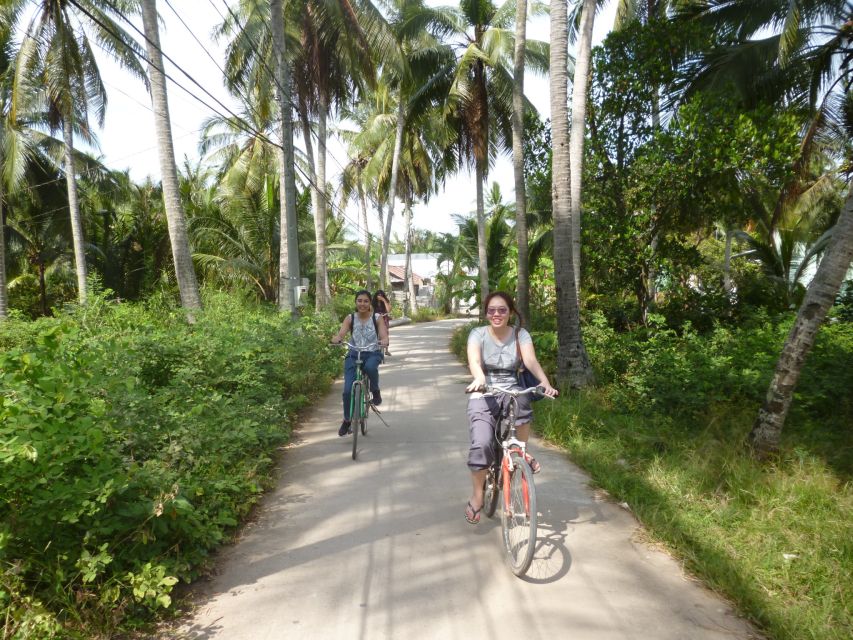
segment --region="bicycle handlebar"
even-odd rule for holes
[[[543,386],[536,386],[521,390],[507,389],[490,385],[481,385],[480,387],[471,391],[466,389],[465,393],[481,392],[488,395],[494,395],[498,394],[509,395],[516,398],[522,395],[531,394],[537,394],[543,397],[551,397],[544,394],[545,390]]]
[[[373,351],[377,351],[383,348],[379,344],[374,342],[370,344],[365,347],[358,347],[355,345],[346,341],[342,341],[340,342],[331,342],[330,344],[333,346],[347,347],[356,351],[362,352]]]

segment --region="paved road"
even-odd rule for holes
[[[540,514],[539,545],[527,579],[515,578],[502,562],[499,520],[483,519],[479,526],[467,525],[463,513],[470,486],[466,465],[467,439],[464,388],[468,373],[446,350],[453,321],[392,328],[392,356],[381,369],[384,416],[390,428],[371,417],[367,437],[361,438],[358,462],[351,461],[351,439],[339,437],[341,381],[298,428],[295,441],[282,456],[280,486],[264,500],[256,522],[245,530],[240,542],[220,553],[218,575],[197,585],[195,614],[167,633],[170,638],[249,640],[336,638],[379,639],[480,639],[710,640],[757,637],[724,602],[683,574],[677,561],[642,542],[637,522],[627,511],[598,497],[587,485],[588,478],[559,451],[532,443],[544,470],[536,477]]]

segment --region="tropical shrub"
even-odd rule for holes
[[[328,316],[314,314],[296,321],[260,307],[249,308],[222,298],[211,298],[193,326],[185,323],[174,309],[169,314],[97,300],[71,314],[26,325],[12,321],[0,334],[8,349],[0,357],[0,486],[4,487],[0,510],[0,608],[5,621],[4,638],[91,637],[145,616],[148,611],[170,606],[170,591],[177,580],[190,580],[201,571],[211,550],[227,538],[272,480],[277,448],[287,440],[296,412],[326,387],[339,368],[339,356],[326,345],[336,323]]]

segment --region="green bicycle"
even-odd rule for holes
[[[355,376],[351,386],[350,409],[349,413],[351,422],[352,444],[352,459],[356,461],[358,448],[358,434],[365,435],[367,431],[366,422],[370,409],[383,421],[377,409],[372,403],[368,380],[363,370],[362,352],[376,351],[380,346],[375,343],[362,348],[348,342],[332,343],[350,349],[357,353],[355,363],[356,367]]]

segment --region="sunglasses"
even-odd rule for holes
[[[506,307],[490,307],[486,309],[486,314],[490,316],[495,315],[501,316],[506,315],[510,310]]]

